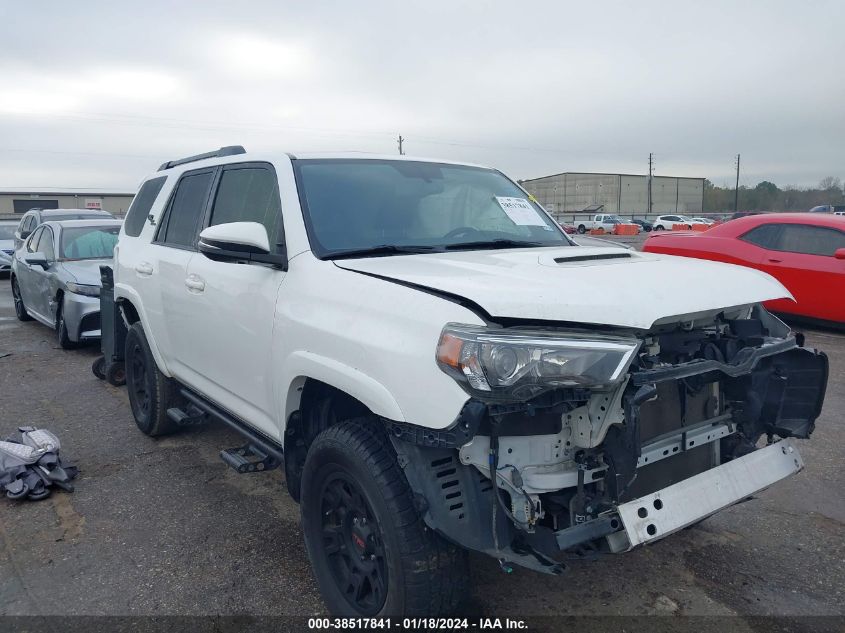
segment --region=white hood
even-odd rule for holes
[[[389,278],[457,295],[478,304],[492,317],[531,319],[649,329],[658,321],[672,317],[698,314],[792,296],[777,280],[757,270],[723,263],[610,248],[570,247],[553,247],[506,250],[464,251],[334,261],[339,267]]]

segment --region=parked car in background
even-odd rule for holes
[[[695,223],[704,224],[708,226],[713,226],[715,223],[715,221],[709,218],[699,217],[695,217],[691,218]]]
[[[642,219],[631,218],[630,220],[626,220],[626,222],[638,225],[641,231],[650,232],[653,230],[653,223],[646,220]]]
[[[688,230],[692,229],[693,225],[703,223],[686,216],[674,214],[675,215],[662,215],[657,217],[653,223],[653,228],[655,231],[664,230],[672,230],[675,225],[685,225]]]
[[[0,221],[0,274],[8,274],[11,269],[12,256],[14,252],[14,233],[18,223],[14,221]]]
[[[115,219],[112,214],[104,210],[84,209],[30,209],[22,217],[15,232],[14,239],[14,249],[17,250],[22,245],[24,240],[42,223],[48,221],[56,221],[90,219]]]
[[[757,269],[776,277],[791,293],[796,300],[782,299],[766,302],[766,307],[777,312],[845,325],[845,218],[830,214],[778,213],[749,216],[714,227],[706,232],[697,234],[653,234],[644,244],[643,251],[727,262]]]
[[[834,209],[833,205],[819,205],[814,207],[809,210],[810,213],[833,213]]]
[[[583,234],[592,229],[596,229],[600,228],[608,232],[613,232],[615,225],[624,222],[620,218],[612,214],[598,214],[593,216],[591,220],[580,220],[575,222],[579,234]]]
[[[577,228],[573,224],[567,223],[559,224],[563,231],[568,235],[572,235],[577,233]]]
[[[118,220],[88,220],[48,221],[38,226],[13,255],[11,279],[12,291],[17,318],[22,321],[34,319],[55,330],[60,344],[65,350],[82,341],[100,338],[100,264],[111,261],[122,222]]]

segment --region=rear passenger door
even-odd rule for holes
[[[158,348],[172,376],[188,383],[193,373],[189,361],[191,355],[192,329],[201,316],[192,311],[196,308],[186,285],[188,263],[196,253],[198,231],[206,212],[212,185],[217,169],[213,167],[188,171],[182,174],[168,202],[149,252],[150,258],[136,262],[135,271],[140,278],[154,278],[154,282],[149,285],[150,290],[159,294],[158,301],[147,304],[149,325],[158,344]],[[149,314],[151,305],[157,313]]]
[[[271,361],[272,339],[276,301],[285,272],[268,264],[213,261],[200,252],[189,261],[187,278],[191,285],[186,302],[191,313],[198,316],[184,335],[186,365],[190,367],[192,384],[218,405],[272,437],[280,439],[279,427],[275,419]],[[249,221],[261,223],[267,232],[269,244],[276,254],[283,252],[284,244],[281,203],[275,170],[269,163],[237,163],[221,167],[215,181],[212,202],[205,225]]]

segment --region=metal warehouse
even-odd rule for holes
[[[134,194],[116,191],[107,193],[102,191],[96,192],[57,190],[0,190],[0,219],[12,219],[21,215],[32,208],[50,209],[61,208],[103,209],[119,216],[124,216]]]
[[[602,212],[628,215],[649,213],[648,202],[649,178],[645,175],[565,172],[544,177],[520,181],[521,185],[539,201],[549,212],[554,214],[579,213],[603,205]],[[699,214],[703,208],[704,178],[654,176],[651,183],[652,201],[651,213],[658,214],[668,213]]]

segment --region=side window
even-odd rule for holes
[[[773,250],[778,250],[778,237],[780,233],[782,225],[774,224],[766,224],[754,228],[739,237],[739,239],[766,249]]]
[[[263,167],[244,167],[236,166],[223,169],[211,214],[209,226],[223,223],[249,221],[261,223],[265,227],[271,246],[279,241],[279,230],[281,219],[281,206],[276,176],[273,170]]]
[[[53,261],[55,258],[53,236],[52,231],[48,226],[41,230],[41,236],[36,248],[37,248],[37,252],[44,254],[48,261]]]
[[[167,178],[166,176],[161,176],[147,181],[143,184],[130,205],[124,224],[124,230],[127,235],[133,237],[139,236],[142,230],[151,208],[154,202],[161,190],[163,185]]]
[[[32,231],[35,226],[34,222],[35,222],[35,215],[30,215],[23,220],[22,231]]]
[[[203,215],[214,173],[213,169],[184,175],[179,181],[174,195],[171,199],[164,225],[160,227],[157,241],[170,245],[184,247],[193,247],[197,236],[200,220]]]
[[[31,253],[36,252],[38,242],[44,229],[38,229],[31,234],[29,238],[26,242],[26,252]]]
[[[832,257],[837,249],[845,247],[845,233],[832,228],[795,224],[783,225],[777,250],[806,254]]]

